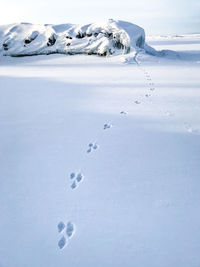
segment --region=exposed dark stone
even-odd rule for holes
[[[99,56],[107,56],[108,52],[106,51],[103,53],[98,53]]]
[[[72,44],[68,43],[67,42],[66,46],[70,46]]]
[[[125,46],[118,40],[114,39],[113,42],[113,46],[119,49],[125,49]],[[115,37],[114,36],[114,38],[115,38]]]
[[[109,38],[113,37],[113,34],[111,33],[106,32],[105,34],[104,32],[104,36]]]
[[[33,31],[35,32],[32,32],[32,34],[24,40],[25,44],[29,44],[34,40],[37,38],[39,33],[37,31]]]
[[[88,52],[88,55],[96,55],[97,53],[90,51],[92,52]]]
[[[92,36],[91,32],[90,34],[86,34],[87,37],[91,37]]]
[[[72,37],[68,36],[65,37],[68,39],[72,39]]]
[[[86,35],[86,33],[81,33],[79,32],[76,36],[76,38],[80,39],[85,37]]]
[[[47,46],[53,46],[55,44],[56,40],[54,33],[51,37],[49,37],[48,41]]]
[[[24,44],[27,44],[31,43],[31,40],[27,39],[26,38],[24,42],[26,43]]]
[[[115,47],[119,49],[123,49],[124,47],[124,46],[120,41],[116,41],[115,43]]]
[[[110,49],[109,48],[108,54],[111,55],[113,54],[112,50]]]
[[[3,48],[6,52],[8,49],[8,44],[7,43],[3,43]]]
[[[99,33],[94,33],[94,37],[97,37]]]

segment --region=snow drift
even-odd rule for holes
[[[145,42],[145,31],[140,27],[131,23],[123,21],[117,21],[111,19],[104,23],[98,24],[95,23],[84,25],[67,24],[55,25],[36,25],[28,23],[12,24],[13,25],[0,26],[0,53],[4,55],[15,56],[22,56],[61,53],[62,54],[87,54],[91,55],[94,54],[103,56],[110,55],[125,54],[131,51],[137,52],[139,49],[144,48]]]

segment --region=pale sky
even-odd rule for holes
[[[8,0],[0,1],[1,12],[0,19],[0,24],[7,24],[16,22],[47,23],[51,24],[72,23],[87,23],[96,22],[111,18],[129,21],[138,25],[144,28],[147,34],[168,33],[189,33],[200,32],[200,0],[137,0],[103,0],[99,1],[89,0],[73,0],[69,1],[65,0]]]

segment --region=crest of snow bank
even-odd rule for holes
[[[91,55],[94,54],[102,56],[124,54],[144,48],[145,42],[145,31],[140,27],[131,23],[123,21],[117,21],[111,19],[104,23],[96,23],[84,25],[65,24],[59,25],[37,25],[26,23],[15,24],[4,26],[0,26],[0,51],[3,55],[18,56],[49,54],[57,53],[68,54],[87,54]]]

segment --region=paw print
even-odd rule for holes
[[[69,221],[66,226],[65,223],[61,221],[62,222],[59,222],[57,227],[58,229],[58,233],[62,233],[63,234],[59,241],[58,240],[58,245],[59,249],[63,249],[69,242],[70,238],[71,239],[75,232],[75,224],[70,221]],[[65,229],[65,233],[64,231]]]
[[[77,188],[78,184],[83,181],[84,177],[85,176],[81,173],[76,174],[76,172],[75,174],[74,172],[70,174],[70,178],[73,182],[72,181],[71,188],[73,189]]]
[[[99,145],[98,147],[98,144],[94,143],[90,143],[88,146],[87,154],[88,153],[90,153],[94,150],[98,149]]]

